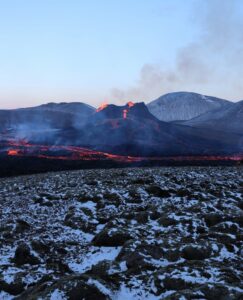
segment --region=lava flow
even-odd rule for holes
[[[108,105],[105,101],[104,103],[103,103],[97,108],[96,112],[99,112],[106,108]]]
[[[129,108],[134,106],[135,104],[131,101],[130,100],[127,104]]]
[[[123,112],[123,119],[126,119],[127,117],[128,110],[126,109],[124,109]]]
[[[1,144],[2,154],[6,153],[7,156],[26,157],[33,157],[49,159],[66,160],[82,160],[86,161],[105,160],[110,160],[118,162],[134,162],[141,161],[141,158],[137,157],[134,157],[118,155],[108,153],[89,149],[81,147],[71,146],[55,146],[41,145],[31,144],[26,141],[22,140],[19,141],[11,140]]]
[[[195,161],[232,161],[239,162],[243,161],[243,154],[228,155],[222,155],[214,156],[210,155],[187,156],[172,156],[150,157],[137,157],[126,155],[120,155],[99,151],[86,148],[82,147],[73,146],[53,145],[45,145],[31,144],[25,140],[19,140],[10,139],[0,142],[0,152],[1,156],[6,155],[12,157],[34,157],[47,159],[64,160],[72,160],[95,161],[105,160],[126,163],[152,161],[192,162]]]
[[[129,111],[129,109],[135,105],[132,101],[130,101],[127,103],[128,109],[124,109],[123,112],[123,119],[127,119],[127,115]]]
[[[9,151],[7,152],[9,156],[18,156],[19,152],[20,151],[13,149],[9,149],[11,150],[7,150]]]

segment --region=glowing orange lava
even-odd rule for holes
[[[109,105],[105,102],[101,104],[100,107],[97,108],[96,112],[99,112],[106,108],[106,107]]]
[[[134,106],[135,104],[133,102],[129,101],[126,105],[128,108],[128,109],[124,109],[122,115],[123,113],[123,119],[127,119],[127,115],[129,111],[130,108]]]
[[[127,105],[129,108],[134,106],[135,104],[131,101],[130,100],[127,104]]]
[[[57,145],[59,146],[43,145],[31,144],[24,140],[14,141],[16,140],[9,140],[6,145],[6,146],[10,148],[6,151],[8,156],[26,157],[33,157],[45,159],[66,160],[78,160],[89,161],[106,160],[110,160],[118,162],[136,162],[142,159],[138,157],[132,157],[120,155],[112,154],[81,147],[69,146]],[[13,147],[14,145],[14,149],[9,147]]]
[[[10,149],[12,150],[8,150],[8,155],[11,156],[17,156],[19,153],[19,151],[14,149]]]
[[[7,156],[30,157],[34,157],[46,159],[71,160],[96,161],[101,160],[105,161],[110,160],[118,162],[130,163],[132,162],[155,161],[189,162],[196,161],[234,161],[240,164],[243,160],[243,154],[241,153],[236,154],[232,155],[220,155],[214,156],[210,155],[200,156],[173,156],[151,157],[144,157],[121,155],[104,152],[81,147],[76,146],[58,145],[43,145],[31,144],[24,140],[9,140],[3,144],[6,149]],[[128,110],[125,109],[123,112],[124,116],[122,117],[126,118]]]
[[[123,112],[123,119],[126,119],[127,117],[128,110],[126,109],[124,109]]]

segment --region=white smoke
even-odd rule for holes
[[[238,10],[241,0],[206,0],[202,2],[196,2],[193,18],[195,23],[191,26],[199,26],[200,32],[199,38],[195,41],[178,50],[174,68],[169,68],[156,64],[145,64],[142,68],[140,72],[139,78],[134,85],[126,89],[114,88],[111,91],[111,98],[113,101],[140,100],[146,101],[154,99],[165,93],[176,91],[193,91],[229,99],[233,101],[243,99],[243,87],[242,83],[243,71],[243,11]]]

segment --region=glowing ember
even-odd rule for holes
[[[131,101],[130,100],[127,104],[127,105],[129,108],[134,106],[135,104]]]
[[[127,105],[128,109],[124,109],[123,112],[123,119],[127,119],[127,115],[129,111],[130,108],[134,106],[134,103],[130,101],[127,103]]]
[[[98,109],[97,108],[96,112],[99,112],[106,108],[108,105],[105,101],[104,103],[102,103]]]
[[[8,155],[11,156],[17,156],[19,153],[19,151],[14,149],[10,149],[12,150],[8,150]]]
[[[123,112],[123,119],[126,119],[127,117],[128,110],[126,109],[124,109]]]

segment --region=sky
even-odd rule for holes
[[[178,91],[191,91],[236,101],[243,100],[243,0],[237,0],[102,0],[43,0],[39,1],[27,0],[0,0],[0,109],[33,106],[50,102],[62,102],[81,101],[96,107],[103,102],[122,104],[128,101],[143,101],[148,102],[166,93]]]

